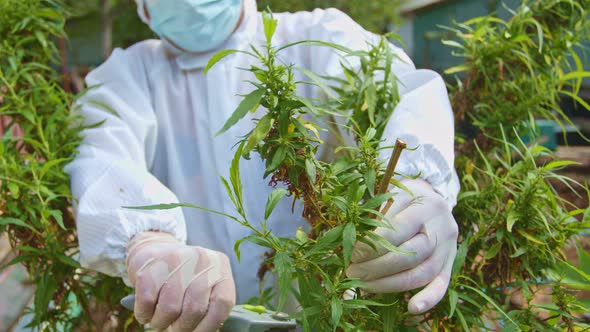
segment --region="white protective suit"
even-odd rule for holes
[[[202,69],[215,51],[205,54],[183,54],[160,40],[147,40],[124,50],[116,49],[106,62],[89,74],[85,80],[91,89],[78,101],[86,124],[104,123],[98,127],[84,130],[84,143],[79,147],[79,154],[67,168],[71,178],[80,243],[80,259],[83,266],[111,275],[126,278],[125,256],[128,243],[134,235],[150,230],[172,233],[178,240],[227,253],[230,258],[240,303],[258,294],[257,270],[265,250],[252,244],[242,245],[242,260],[239,264],[233,252],[234,241],[249,234],[248,230],[222,217],[193,209],[150,211],[131,210],[122,207],[177,202],[191,203],[235,215],[235,210],[219,179],[219,175],[227,177],[236,141],[253,127],[253,121],[259,114],[250,114],[231,129],[218,137],[213,137],[233,112],[242,97],[254,88],[244,81],[254,79],[251,73],[236,69],[249,67],[255,59],[237,53],[219,63],[205,76]],[[417,151],[403,153],[397,171],[409,175],[420,174],[451,206],[455,204],[459,186],[453,166],[453,117],[444,82],[434,71],[416,69],[402,49],[391,46],[402,60],[394,63],[394,70],[400,81],[401,102],[396,109],[384,134],[390,146],[398,138],[404,139],[411,147],[419,146]],[[323,40],[344,45],[353,49],[366,48],[366,41],[376,38],[335,8],[310,12],[274,14],[279,23],[273,42],[278,45],[306,39]],[[247,212],[252,222],[262,221],[266,199],[272,189],[263,177],[264,166],[255,153],[251,161],[242,161],[242,175]],[[338,55],[331,48],[299,45],[283,52],[280,56],[285,62],[309,69],[319,74],[338,74],[340,68]],[[251,43],[261,47],[265,40],[261,14],[257,12],[255,0],[246,0],[243,22],[221,48],[246,49]],[[299,206],[291,213],[291,201],[285,198],[273,213],[268,226],[280,236],[293,236],[299,226],[306,226]],[[305,97],[317,98],[320,94],[317,87],[302,84],[299,91]],[[383,156],[386,160],[390,153],[388,149]]]

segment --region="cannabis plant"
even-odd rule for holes
[[[31,326],[48,330],[71,330],[81,325],[85,321],[90,325],[90,300],[94,303],[110,302],[110,311],[124,290],[122,282],[100,275],[92,274],[82,269],[77,261],[78,247],[74,220],[70,206],[72,202],[68,176],[62,169],[75,156],[77,145],[81,142],[79,121],[70,109],[74,98],[65,92],[59,84],[60,78],[54,67],[58,62],[55,40],[63,37],[64,9],[59,1],[41,0],[5,0],[0,2],[0,115],[5,124],[0,142],[0,232],[6,233],[17,256],[0,268],[2,270],[13,264],[23,264],[27,269],[30,278],[35,287]]]
[[[391,250],[399,250],[372,231],[377,227],[391,227],[381,219],[392,202],[392,194],[388,192],[390,183],[398,184],[392,177],[396,162],[405,145],[398,141],[387,166],[378,159],[380,138],[386,121],[399,101],[395,75],[390,71],[395,56],[384,39],[364,51],[353,51],[344,47],[321,41],[306,41],[275,47],[271,41],[278,22],[268,12],[263,18],[267,43],[262,50],[252,47],[251,51],[241,51],[253,57],[258,63],[246,69],[255,75],[254,91],[247,95],[220,132],[227,130],[248,112],[263,108],[264,114],[240,143],[232,164],[229,181],[222,179],[239,215],[231,218],[252,230],[254,234],[237,242],[236,249],[239,258],[239,243],[249,240],[270,250],[265,266],[273,269],[278,276],[279,293],[277,309],[282,307],[290,291],[294,294],[302,308],[297,317],[305,330],[357,330],[359,326],[381,330],[391,330],[394,323],[378,313],[393,306],[390,298],[366,295],[360,292],[361,282],[346,276],[345,271],[349,263],[355,242],[360,241],[373,246],[377,243]],[[305,42],[316,47],[330,47],[359,60],[360,69],[343,65],[349,76],[338,91],[343,95],[342,104],[329,103],[323,104],[297,95],[293,64],[284,64],[278,60],[282,50]],[[269,216],[277,202],[286,195],[303,203],[303,215],[309,224],[309,233],[299,232],[292,238],[279,238],[267,229],[265,219],[260,229],[254,227],[259,221],[248,221],[241,198],[242,193],[239,175],[239,162],[241,158],[249,159],[250,153],[258,153],[266,165],[265,174],[275,188],[268,198],[265,217]],[[319,145],[323,143],[319,134],[321,127],[313,118],[327,115],[348,118],[348,128],[358,144],[354,146],[339,146],[347,151],[330,161],[316,159]],[[317,86],[326,87],[318,76],[306,70],[301,69]],[[206,70],[224,57],[236,51],[224,51],[212,58]],[[326,90],[326,94],[333,95],[332,91]],[[294,279],[297,286],[292,288]]]

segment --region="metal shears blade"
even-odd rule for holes
[[[267,311],[262,313],[255,312],[245,309],[243,305],[235,305],[228,318],[224,323],[221,329],[221,332],[288,332],[296,330],[296,322],[286,314]],[[129,310],[134,310],[135,295],[128,295],[121,300],[120,302],[122,306]]]

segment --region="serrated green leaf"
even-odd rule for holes
[[[231,188],[230,187],[229,182],[223,176],[219,176],[220,179],[227,193],[234,205],[234,206],[238,206],[238,204]]]
[[[375,209],[382,205],[385,202],[390,198],[393,197],[393,193],[385,193],[383,194],[375,195],[375,196],[366,201],[363,205],[364,208],[369,209]]]
[[[343,240],[342,240],[344,260],[346,267],[349,263],[351,258],[353,247],[356,241],[356,226],[352,223],[347,223],[344,228],[343,233]]]
[[[234,53],[238,52],[238,50],[225,49],[227,50],[222,50],[214,54],[209,60],[205,68],[204,69],[204,74],[207,74],[208,72],[213,66],[224,58]]]
[[[398,327],[396,325],[395,318],[393,318],[397,315],[396,308],[392,305],[399,301],[398,295],[392,293],[390,294],[385,294],[384,296],[386,301],[392,303],[392,304],[383,308],[382,307],[383,325],[383,332],[392,332],[396,331]]]
[[[467,65],[457,65],[459,66],[454,66],[445,70],[444,73],[448,75],[449,75],[461,72],[466,71],[471,69],[471,67]]]
[[[2,271],[7,268],[13,265],[32,260],[38,259],[39,255],[27,254],[22,254],[15,257],[11,260],[3,265],[0,266],[0,271]]]
[[[35,35],[37,39],[41,44],[43,48],[46,48],[48,44],[45,36],[40,30],[36,30],[38,31],[35,31]]]
[[[375,111],[377,100],[377,93],[376,88],[374,82],[370,81],[365,91],[365,103],[367,104],[368,118],[372,126],[376,126],[375,119]]]
[[[363,299],[348,299],[350,300],[345,300],[344,303],[345,306],[349,304],[353,305],[364,306],[378,306],[382,307],[391,305],[391,303],[383,303],[375,301]]]
[[[528,251],[528,248],[524,246],[522,247],[521,247],[508,257],[512,258],[515,258],[520,256]]]
[[[458,301],[458,292],[453,289],[449,289],[448,293],[449,299],[450,310],[449,314],[449,318],[452,318],[455,312]]]
[[[287,149],[286,147],[281,145],[277,149],[272,157],[271,162],[267,169],[267,173],[273,172],[278,169],[283,161],[284,161],[287,154]]]
[[[11,194],[13,199],[18,199],[20,196],[20,190],[18,184],[17,184],[13,182],[9,182],[7,185],[9,190]]]
[[[248,139],[247,144],[243,150],[242,155],[246,155],[253,149],[265,138],[272,127],[274,120],[270,115],[271,114],[267,114],[261,118],[258,122],[256,126],[252,131]]]
[[[508,212],[507,216],[506,227],[509,232],[512,232],[512,229],[514,225],[518,220],[518,215],[515,210],[512,210]]]
[[[278,203],[288,192],[288,191],[282,188],[277,188],[272,191],[268,198],[265,208],[265,220],[267,220],[274,209]]]
[[[258,105],[265,93],[265,89],[257,89],[245,96],[229,119],[226,122],[222,128],[214,135],[216,136],[220,135],[226,131],[234,125],[241,119],[250,111]]]
[[[69,160],[68,158],[61,158],[59,159],[54,159],[47,162],[43,164],[43,166],[39,174],[39,178],[43,178],[45,175],[49,170],[51,168]]]
[[[288,295],[291,289],[291,260],[287,252],[277,252],[274,257],[273,262],[278,275],[279,283],[278,281],[279,289],[279,299],[277,307],[277,311],[280,311],[283,307],[286,301]]]
[[[336,331],[341,318],[343,313],[343,309],[342,304],[339,299],[335,298],[332,298],[330,306],[331,308],[331,323],[333,327],[333,330]]]
[[[373,140],[373,137],[374,139],[377,132],[375,128],[371,127],[369,128],[368,128],[365,134],[365,138],[368,142],[369,141]]]
[[[261,236],[257,235],[251,235],[244,238],[244,240],[256,244],[260,246],[272,249],[276,249],[271,242],[267,239]]]
[[[271,12],[265,11],[263,14],[263,23],[264,31],[267,43],[271,42],[277,27],[278,21],[273,16]]]
[[[341,238],[343,231],[343,225],[338,226],[333,228],[328,231],[318,238],[316,243],[310,250],[306,252],[306,256],[308,257],[312,255],[322,251],[329,247],[340,243],[339,241]]]
[[[243,197],[242,192],[242,187],[240,171],[240,160],[242,156],[242,152],[246,141],[242,141],[242,143],[238,147],[235,153],[231,163],[230,172],[230,181],[237,203],[237,209],[240,214],[244,215]]]
[[[316,166],[314,161],[310,159],[305,159],[305,167],[307,176],[311,183],[315,183],[316,177]]]
[[[7,225],[11,224],[16,226],[23,227],[27,228],[38,234],[39,232],[32,226],[20,219],[8,217],[0,217],[0,225]]]
[[[590,72],[586,71],[576,71],[564,75],[560,78],[562,82],[563,81],[567,81],[576,79],[589,78],[590,78]]]
[[[114,108],[107,104],[103,102],[96,100],[91,100],[83,102],[88,105],[92,105],[96,106],[105,111],[116,117],[120,118],[120,116],[116,110]]]
[[[374,244],[382,247],[391,252],[395,252],[405,254],[415,254],[415,253],[403,251],[381,236],[375,233],[368,233],[367,236]]]
[[[579,263],[578,261],[579,269],[588,275],[590,275],[590,253],[578,246],[576,250],[577,250],[578,257]]]
[[[485,253],[484,258],[489,260],[497,255],[502,247],[502,242],[497,242]]]
[[[335,100],[337,100],[338,96],[333,92],[331,88],[327,86],[323,79],[319,76],[311,71],[304,68],[298,68],[299,71],[312,80],[312,82],[320,88],[326,95]]]
[[[285,49],[298,45],[303,44],[313,46],[322,46],[332,48],[344,53],[345,55],[349,55],[353,53],[354,53],[354,51],[342,45],[337,44],[320,40],[301,40],[303,41],[299,41],[283,45],[277,49],[277,53]]]
[[[165,210],[184,207],[188,208],[192,208],[219,215],[241,223],[239,219],[231,215],[218,211],[199,206],[191,204],[185,203],[169,203],[167,204],[159,204],[144,206],[123,206],[122,208],[130,209],[143,210]]]
[[[487,301],[491,305],[503,316],[511,323],[516,327],[518,328],[518,324],[509,316],[506,313],[500,306],[498,306],[494,300],[480,290],[473,287],[467,285],[463,285],[463,287],[464,287],[471,290],[479,295]]]
[[[446,45],[447,46],[458,48],[464,48],[464,46],[458,42],[453,40],[442,40],[442,44]]]
[[[80,263],[72,258],[72,257],[64,255],[60,255],[59,257],[58,255],[58,259],[64,263],[73,267],[78,268],[80,267]]]
[[[544,170],[551,170],[568,166],[575,165],[582,165],[580,164],[582,163],[573,161],[565,160],[556,160],[558,161],[553,161],[544,166],[543,167]]]
[[[369,169],[364,175],[364,180],[367,187],[367,189],[371,197],[374,197],[375,187],[376,173],[374,169]]]
[[[61,229],[66,230],[66,228],[63,222],[62,213],[61,211],[57,210],[50,210],[49,213],[55,220]]]
[[[457,314],[462,327],[463,331],[470,331],[469,325],[464,317],[464,316],[459,308],[457,308]]]
[[[238,263],[241,259],[241,254],[240,247],[243,242],[247,240],[246,236],[245,238],[238,239],[234,244],[234,251],[236,255]]]
[[[296,240],[299,244],[303,244],[307,242],[308,241],[308,237],[306,233],[305,233],[300,226],[296,232],[295,238]]]

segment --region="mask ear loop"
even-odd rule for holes
[[[145,5],[145,1],[143,0],[135,0],[137,7],[137,13],[141,21],[146,24],[149,24],[149,19],[150,21],[149,14]]]

